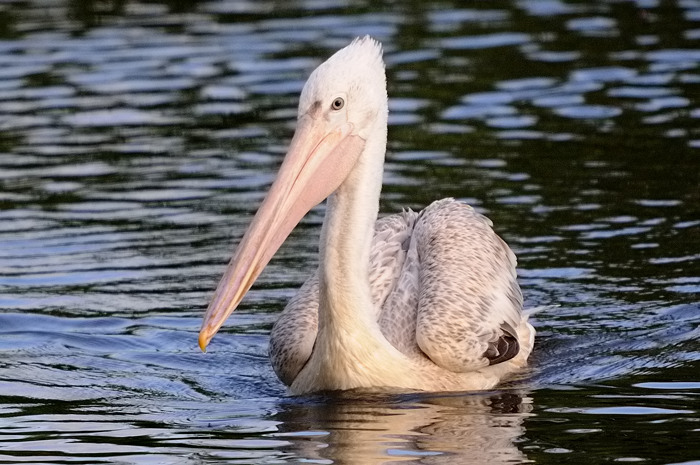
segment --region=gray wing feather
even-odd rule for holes
[[[270,336],[269,353],[272,366],[279,379],[289,387],[308,360],[312,352],[316,337],[318,324],[318,307],[319,285],[318,270],[303,285],[297,293],[288,303],[273,326]]]
[[[517,283],[515,270],[516,260],[511,250],[493,230],[490,221],[465,204],[451,199],[445,199],[433,203],[424,210],[416,223],[414,234],[421,263],[420,270],[421,291],[417,314],[416,340],[422,351],[437,365],[454,372],[468,372],[513,358],[519,351],[516,329],[521,324],[522,294]]]

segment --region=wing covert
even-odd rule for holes
[[[519,352],[518,329],[522,319],[522,295],[516,279],[514,254],[501,238],[493,231],[490,221],[465,204],[449,198],[432,203],[424,210],[416,222],[414,234],[420,262],[420,296],[417,314],[416,341],[423,352],[437,365],[454,372],[468,372],[511,359]]]

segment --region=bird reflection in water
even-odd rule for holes
[[[525,434],[524,420],[531,415],[532,401],[526,394],[512,391],[465,394],[451,394],[437,395],[415,394],[394,395],[372,394],[368,396],[360,391],[352,391],[342,394],[323,395],[302,399],[288,399],[274,419],[280,421],[279,432],[273,434],[276,438],[289,440],[291,444],[282,450],[304,460],[338,464],[375,464],[396,462],[422,464],[498,464],[527,462],[527,456],[517,447],[517,440]]]

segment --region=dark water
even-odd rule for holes
[[[0,2],[0,463],[426,463],[700,463],[700,41],[700,1],[566,2],[555,1],[485,2],[286,2],[258,1],[162,2],[37,0]],[[519,256],[519,275],[528,307],[546,306],[535,317],[538,339],[530,371],[520,380],[493,392],[452,395],[366,395],[288,397],[270,369],[266,355],[268,330],[285,302],[313,268],[323,207],[314,210],[291,237],[205,355],[195,343],[202,313],[237,239],[272,179],[292,132],[298,94],[311,68],[355,36],[369,33],[385,43],[391,111],[382,211],[421,207],[446,195],[467,200],[488,215]]]

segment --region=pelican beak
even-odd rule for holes
[[[224,322],[235,309],[274,254],[305,214],[337,189],[350,172],[364,147],[364,139],[356,135],[352,135],[353,125],[347,121],[328,130],[328,123],[324,117],[314,118],[306,113],[300,117],[296,131],[277,177],[243,237],[217,288],[206,312],[199,336],[199,346],[203,351]]]

